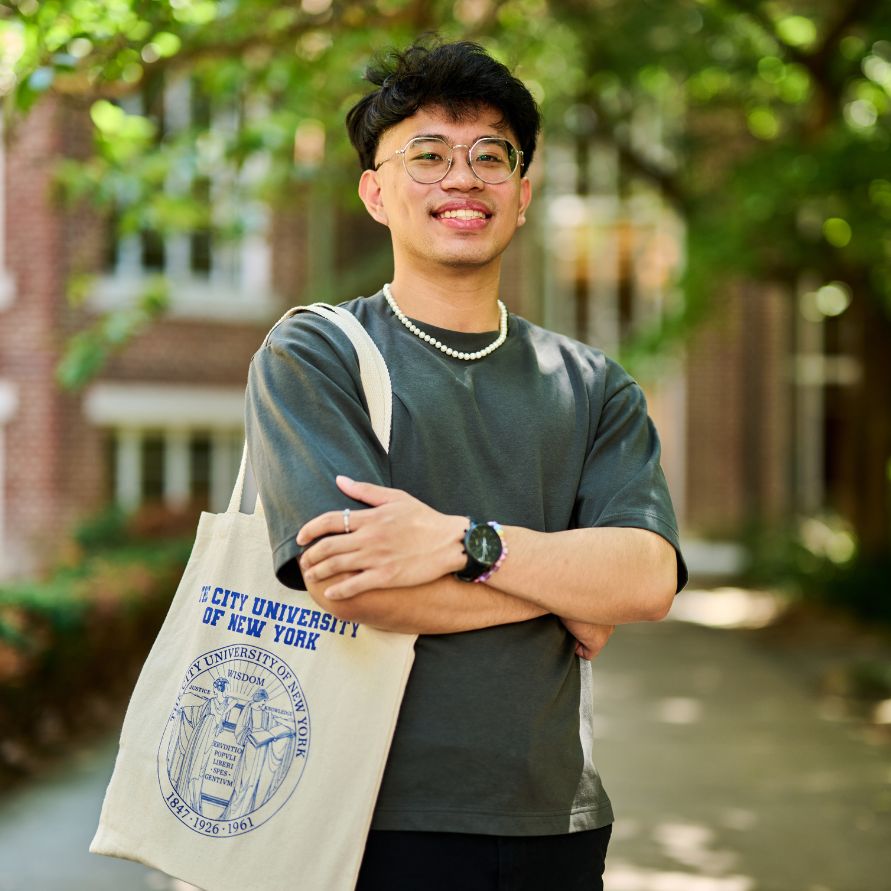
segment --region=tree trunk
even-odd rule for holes
[[[861,367],[860,380],[853,386],[848,408],[841,482],[849,500],[842,510],[850,517],[858,538],[861,555],[866,559],[886,557],[891,553],[891,481],[888,476],[891,459],[891,321],[878,300],[863,287],[849,309],[852,314],[853,342]]]

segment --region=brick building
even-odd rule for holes
[[[107,229],[86,210],[66,211],[54,197],[53,172],[59,157],[85,151],[89,141],[88,117],[75,105],[46,100],[6,138],[2,162],[4,236],[0,241],[0,457],[0,577],[27,573],[53,559],[72,525],[114,499],[127,508],[159,498],[174,507],[190,502],[219,509],[228,496],[241,448],[243,389],[247,363],[282,302],[273,296],[276,267],[268,244],[247,239],[224,272],[191,274],[188,239],[167,245],[167,266],[176,290],[169,316],[128,345],[82,393],[65,392],[56,382],[56,368],[66,339],[83,323],[90,310],[72,310],[66,297],[69,274],[86,268],[100,271],[91,306],[107,307],[132,296],[141,276],[157,270],[141,268],[138,244],[119,244],[113,262],[107,261]]]
[[[53,167],[61,156],[87,152],[90,132],[84,107],[46,99],[6,137],[0,157],[0,578],[27,573],[51,560],[73,524],[113,500],[130,509],[150,500],[222,508],[228,496],[241,450],[243,388],[249,359],[268,327],[284,307],[330,295],[336,300],[374,291],[387,276],[386,233],[360,213],[333,210],[314,198],[312,186],[298,188],[284,209],[246,208],[260,223],[238,243],[219,248],[188,236],[153,244],[137,237],[108,246],[107,227],[85,210],[63,209],[53,196]],[[803,458],[795,445],[823,423],[802,391],[788,371],[799,323],[783,295],[739,289],[730,291],[681,357],[659,362],[641,378],[663,438],[664,462],[684,528],[700,535],[731,537],[752,517],[783,516],[821,474],[819,455]],[[683,258],[683,226],[650,194],[623,196],[607,180],[582,198],[555,171],[568,168],[557,147],[547,148],[549,179],[505,261],[504,295],[513,311],[613,351],[634,326],[657,318],[675,298],[668,282]],[[94,308],[112,307],[132,297],[147,274],[162,271],[171,281],[172,305],[167,317],[131,342],[82,393],[63,392],[54,373],[65,342]],[[72,309],[65,295],[70,273],[87,268],[100,272],[86,309]],[[598,170],[610,170],[610,157],[592,158]],[[338,270],[353,270],[349,282]]]

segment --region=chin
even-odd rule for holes
[[[449,257],[438,259],[439,265],[452,269],[471,269],[476,270],[487,266],[494,262],[495,258],[491,257],[482,258],[468,257]]]
[[[491,249],[486,250],[472,249],[466,250],[444,251],[438,254],[430,254],[431,259],[437,260],[440,264],[451,267],[466,267],[479,268],[490,264],[497,260],[502,253],[504,249],[496,250]]]

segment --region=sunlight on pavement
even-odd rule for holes
[[[697,699],[685,697],[670,697],[660,700],[657,704],[657,710],[658,720],[664,723],[677,724],[691,724],[701,720],[703,709],[702,702]]]
[[[755,812],[741,808],[729,808],[719,816],[719,821],[722,826],[732,830],[743,831],[750,830],[756,825],[758,818]]]
[[[730,850],[709,850],[715,839],[715,832],[710,828],[698,823],[662,823],[654,830],[654,839],[663,849],[666,855],[680,864],[706,873],[717,874],[729,872],[736,864],[739,856]]]
[[[652,839],[660,849],[662,855],[690,872],[677,869],[661,869],[640,867],[621,859],[606,862],[605,887],[609,891],[754,891],[755,878],[733,872],[738,867],[739,855],[733,851],[716,847],[716,832],[710,827],[699,823],[674,821],[662,823],[652,829]],[[757,821],[753,813],[739,809],[730,809],[724,814],[721,822],[749,828]],[[625,821],[620,837],[639,835],[641,827],[634,821]]]
[[[693,589],[682,592],[676,599],[667,619],[692,623],[717,628],[762,628],[774,622],[783,612],[785,605],[781,598],[768,592],[727,587],[710,590]]]
[[[685,872],[644,869],[620,862],[612,865],[607,869],[605,876],[605,888],[609,891],[753,891],[756,882],[751,877],[740,875],[718,877],[695,875]]]

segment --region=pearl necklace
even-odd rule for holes
[[[480,359],[490,354],[504,343],[507,337],[508,329],[508,316],[507,309],[503,302],[498,300],[498,304],[500,320],[499,325],[499,334],[495,341],[479,351],[469,353],[456,350],[445,345],[437,339],[421,330],[408,319],[397,304],[391,292],[389,283],[384,283],[383,288],[383,294],[397,319],[412,333],[442,352],[451,357],[467,361]]]

